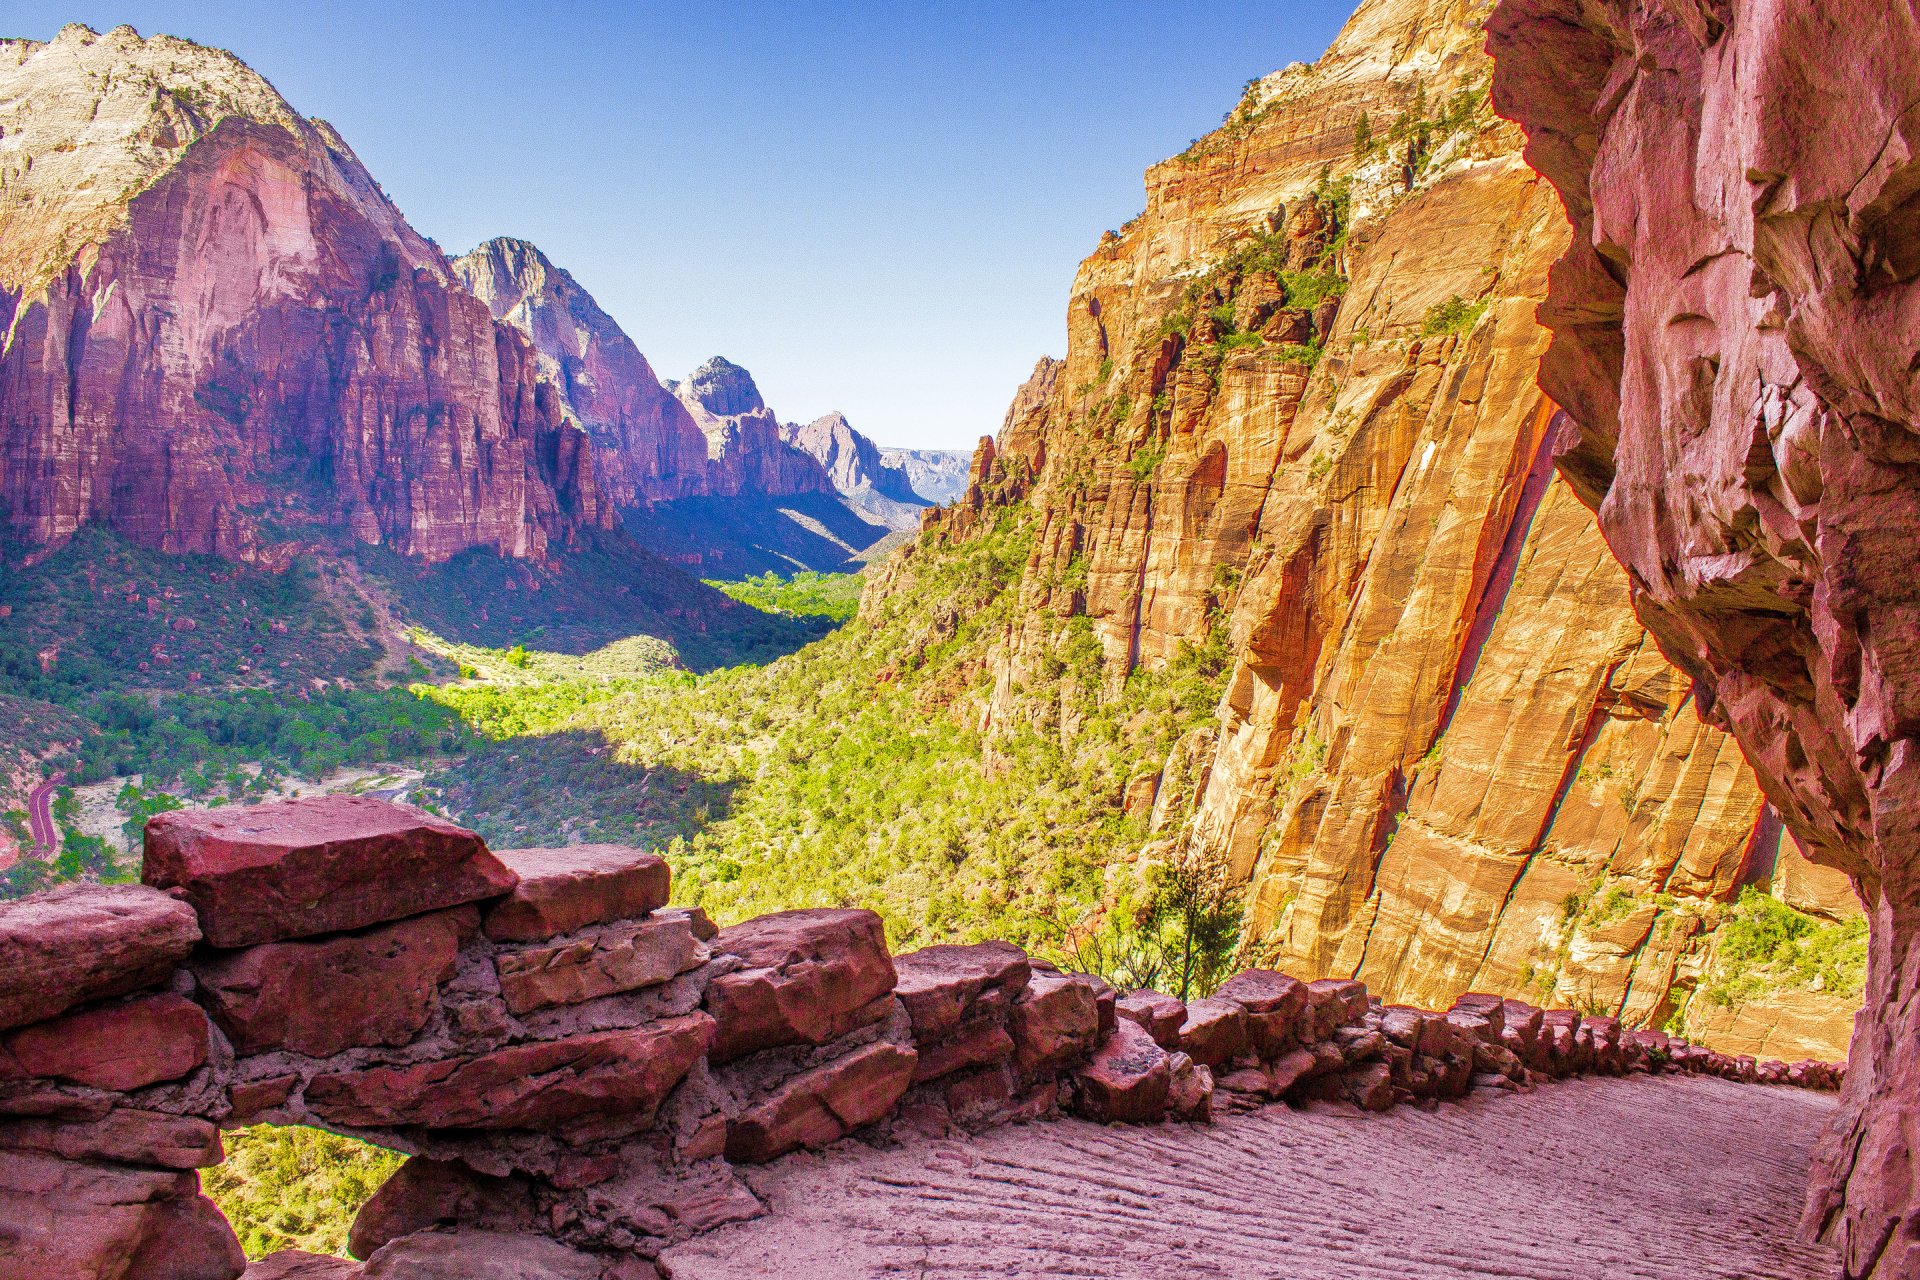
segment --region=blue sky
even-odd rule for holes
[[[884,444],[963,447],[996,430],[1011,394],[1039,355],[1062,353],[1067,290],[1077,261],[1143,204],[1141,172],[1219,122],[1248,78],[1321,53],[1351,6],[1319,0],[1027,0],[949,4],[677,3],[309,3],[141,0],[8,0],[0,35],[48,38],[67,21],[168,32],[234,50],[304,112],[332,120],[417,227],[455,254],[497,233],[527,237],[570,270],[626,329],[666,379],[716,353],[748,366],[782,418],[804,420],[836,408]]]

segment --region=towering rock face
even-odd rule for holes
[[[1321,61],[1258,81],[1220,129],[1148,173],[1146,212],[1102,242],[1075,279],[1066,360],[1040,362],[956,507],[930,516],[921,546],[889,563],[869,597],[912,586],[919,558],[1017,518],[1034,532],[1017,619],[980,660],[992,676],[983,727],[1059,713],[1026,691],[1049,685],[1081,627],[1100,645],[1106,680],[1226,654],[1218,727],[1192,733],[1157,776],[1135,780],[1151,833],[1142,861],[1192,860],[1246,890],[1246,943],[1260,958],[1308,975],[1360,976],[1389,999],[1442,1004],[1466,988],[1584,1004],[1651,1026],[1666,1022],[1706,975],[1724,908],[1748,882],[1840,914],[1858,909],[1805,889],[1807,864],[1770,815],[1739,749],[1700,710],[1634,618],[1629,586],[1577,494],[1551,465],[1568,424],[1535,383],[1549,334],[1533,318],[1567,238],[1558,198],[1518,154],[1523,137],[1486,108],[1485,6],[1381,0],[1363,5]],[[1834,1054],[1858,996],[1827,991],[1717,1015],[1723,1041]]]
[[[1574,231],[1542,315],[1556,334],[1540,379],[1576,424],[1561,442],[1560,466],[1625,567],[1637,608],[1663,649],[1691,675],[1704,714],[1737,737],[1784,820],[1820,862],[1851,875],[1870,911],[1867,1003],[1853,1037],[1845,1120],[1828,1135],[1809,1204],[1808,1225],[1841,1244],[1849,1277],[1920,1274],[1920,1192],[1913,1110],[1920,1079],[1920,591],[1915,549],[1920,530],[1920,411],[1912,355],[1920,340],[1920,177],[1912,102],[1920,29],[1907,7],[1816,3],[1653,4],[1636,0],[1506,0],[1491,27],[1498,104],[1528,129],[1528,157],[1560,191]]]
[[[93,520],[153,548],[270,561],[346,528],[352,537],[437,561],[474,546],[530,558],[612,519],[600,497],[586,435],[566,424],[528,344],[461,286],[436,248],[413,231],[331,128],[299,117],[265,81],[227,54],[121,27],[103,36],[71,26],[52,42],[0,41],[0,497],[15,535],[52,544]]]
[[[579,284],[529,242],[502,237],[486,242],[451,263],[456,276],[500,319],[525,334],[539,353],[541,369],[559,389],[564,409],[594,439],[599,474],[608,497],[618,507],[707,493],[707,440],[681,402],[664,387],[632,340]]]
[[[706,439],[710,469],[708,494],[731,497],[746,494],[769,497],[833,492],[833,485],[819,459],[792,446],[783,437],[781,425],[766,404],[747,370],[717,355],[673,388],[676,395]]]

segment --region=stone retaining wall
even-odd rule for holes
[[[861,910],[786,911],[719,930],[697,909],[668,909],[669,868],[651,853],[605,845],[493,853],[472,833],[377,800],[325,797],[276,805],[163,814],[148,824],[144,886],[75,886],[0,906],[0,1280],[217,1280],[352,1276],[467,1277],[481,1261],[521,1277],[636,1280],[666,1244],[763,1211],[734,1168],[846,1138],[954,1134],[1065,1111],[1108,1122],[1195,1121],[1274,1100],[1346,1100],[1371,1111],[1576,1073],[1685,1070],[1765,1083],[1837,1088],[1840,1067],[1737,1060],[1608,1019],[1468,994],[1445,1014],[1377,1004],[1359,982],[1247,971],[1191,1005],[1148,990],[1122,996],[1095,976],[1061,973],[1004,942],[888,954],[879,917]],[[358,1264],[291,1253],[248,1267],[230,1228],[199,1190],[196,1170],[220,1162],[219,1129],[259,1123],[311,1124],[412,1155],[357,1216],[350,1239]]]

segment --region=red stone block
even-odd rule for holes
[[[1263,1058],[1275,1058],[1297,1046],[1305,1023],[1308,996],[1307,985],[1285,974],[1267,970],[1250,970],[1235,976],[1214,993],[1216,999],[1231,1000],[1247,1011],[1250,1048]]]
[[[1225,1064],[1245,1050],[1247,1042],[1246,1011],[1232,1001],[1207,998],[1194,1001],[1187,1006],[1185,1020],[1179,1030],[1178,1047],[1202,1065],[1217,1067]]]
[[[1003,1011],[1026,986],[1032,969],[1023,950],[1009,943],[995,941],[968,946],[939,945],[894,957],[897,981],[894,991],[908,1012],[916,1042],[930,1042],[945,1036],[981,1010],[983,1002],[996,1004]]]
[[[668,903],[671,871],[664,859],[637,848],[600,844],[563,847],[495,851],[500,861],[520,879],[509,895],[489,908],[483,926],[488,937],[500,941],[530,941],[544,939],[597,923],[644,916]]]
[[[1156,1043],[1166,1049],[1179,1049],[1179,1032],[1187,1017],[1186,1005],[1175,998],[1153,990],[1139,990],[1117,1000],[1116,1009],[1118,1018],[1135,1023],[1145,1029]]]
[[[229,948],[360,928],[503,894],[514,888],[518,880],[472,832],[388,802],[358,796],[323,796],[281,803],[164,813],[148,821],[143,878],[151,886],[181,889],[196,911],[208,943]]]
[[[120,1004],[98,1007],[20,1029],[6,1036],[0,1056],[0,1078],[7,1074],[60,1079],[107,1090],[124,1091],[183,1077],[206,1063],[209,1050],[209,1025],[200,1007],[179,996],[165,992]]]
[[[1171,1067],[1168,1054],[1155,1042],[1145,1027],[1123,1018],[1110,1036],[1095,1050],[1089,1062],[1075,1072],[1077,1113],[1094,1120],[1139,1123],[1155,1122],[1165,1117],[1171,1083]]]
[[[435,1009],[437,985],[451,976],[461,937],[474,931],[478,921],[472,908],[459,908],[335,938],[266,944],[202,959],[193,966],[203,1001],[240,1055],[285,1048],[311,1057],[327,1057],[351,1047],[406,1044],[426,1023]]]
[[[821,1147],[887,1115],[911,1084],[917,1058],[915,1050],[882,1041],[861,1047],[850,1054],[787,1080],[729,1123],[725,1156],[736,1163],[761,1163],[801,1147]]]
[[[75,1006],[164,983],[201,936],[191,908],[167,894],[139,885],[75,885],[0,904],[0,1029],[42,1021]]]
[[[26,1118],[12,1119],[0,1125],[0,1149],[36,1151],[75,1160],[95,1159],[180,1170],[209,1167],[224,1159],[218,1128],[204,1119],[122,1107],[95,1121]]]
[[[636,1029],[590,1033],[561,1040],[517,1045],[478,1057],[329,1074],[314,1078],[305,1091],[306,1103],[320,1118],[355,1127],[417,1126],[445,1128],[549,1130],[584,1116],[621,1116],[648,1125],[661,1102],[711,1044],[713,1022],[698,1012]]]
[[[1100,1031],[1100,1014],[1094,987],[1079,976],[1035,971],[1024,994],[1014,1004],[1009,1023],[1016,1047],[1016,1060],[1021,1070],[1031,1076],[1056,1071],[1075,1063],[1093,1049]]]
[[[737,955],[747,967],[712,979],[706,992],[706,1006],[717,1023],[712,1059],[719,1063],[770,1047],[806,1043],[823,1044],[860,1025],[869,1005],[894,989],[896,977],[879,917],[870,911],[821,909],[784,912],[761,917],[722,930],[711,943],[714,953]]]

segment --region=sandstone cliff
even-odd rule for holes
[[[783,437],[781,425],[766,404],[747,369],[716,355],[672,389],[706,439],[712,467],[708,493],[718,496],[756,495],[770,497],[834,491],[832,483],[817,457],[791,446]]]
[[[870,589],[870,616],[943,554],[1009,516],[1030,522],[1035,542],[1014,620],[981,655],[980,725],[1052,718],[1071,742],[1064,700],[1044,698],[1078,625],[1091,627],[1109,692],[1130,675],[1218,651],[1226,662],[1217,727],[1193,732],[1159,772],[1130,782],[1123,802],[1151,825],[1142,863],[1196,862],[1246,890],[1245,944],[1263,959],[1311,975],[1361,976],[1390,1000],[1443,1001],[1466,989],[1559,999],[1657,1026],[1716,975],[1718,930],[1743,884],[1766,884],[1797,906],[1845,916],[1858,911],[1828,884],[1809,890],[1806,863],[1768,815],[1750,769],[1721,730],[1702,724],[1686,680],[1661,659],[1634,617],[1628,586],[1588,513],[1551,464],[1565,422],[1535,385],[1548,336],[1533,317],[1567,237],[1555,192],[1519,156],[1521,136],[1486,107],[1485,5],[1380,0],[1362,6],[1323,59],[1257,81],[1221,128],[1148,173],[1146,212],[1102,241],[1075,279],[1065,361],[1043,360],[976,461],[969,493]],[[1695,1004],[1689,1015],[1740,1047],[1779,1040],[1833,1053],[1857,995],[1797,992],[1798,1011]]]
[[[1844,1120],[1827,1137],[1809,1204],[1808,1225],[1842,1247],[1847,1276],[1908,1276],[1920,1271],[1920,1185],[1914,1174],[1913,1106],[1920,1055],[1920,653],[1920,579],[1915,572],[1920,486],[1913,352],[1920,341],[1920,264],[1912,82],[1920,31],[1906,6],[1507,0],[1491,26],[1499,105],[1528,128],[1528,158],[1558,188],[1574,232],[1541,315],[1555,333],[1540,379],[1575,423],[1560,443],[1559,467],[1624,565],[1635,605],[1665,652],[1690,674],[1703,717],[1733,733],[1786,823],[1820,862],[1852,876],[1872,922],[1865,1010],[1853,1035]]]
[[[228,54],[122,27],[103,36],[72,25],[50,43],[0,42],[0,496],[13,532],[33,543],[56,543],[93,520],[153,548],[270,561],[346,529],[352,538],[438,561],[472,546],[532,558],[610,521],[585,434],[566,424],[529,344],[459,285],[439,251],[412,230],[335,132],[297,115],[265,81]]]
[[[525,334],[538,352],[542,370],[559,390],[565,412],[585,429],[596,445],[597,470],[609,500],[618,507],[709,492],[707,440],[681,402],[664,387],[632,340],[578,283],[529,242],[502,237],[486,242],[451,263],[456,276],[500,319]]]

